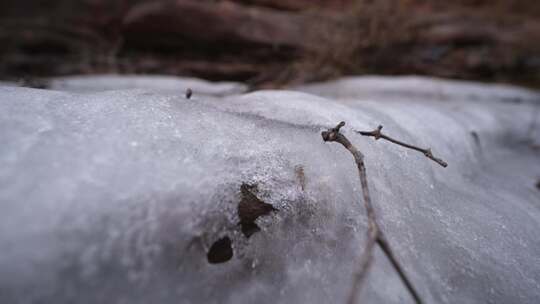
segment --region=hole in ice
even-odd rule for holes
[[[241,198],[240,202],[238,206],[238,215],[240,219],[241,230],[244,235],[248,238],[252,235],[261,230],[255,222],[258,217],[266,215],[273,211],[277,210],[270,204],[268,204],[259,199],[254,193],[257,189],[257,185],[250,185],[243,183],[240,188],[241,192]]]
[[[213,243],[207,255],[207,259],[209,263],[214,264],[223,263],[229,261],[233,256],[232,244],[231,240],[227,235]]]

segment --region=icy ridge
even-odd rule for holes
[[[351,157],[341,146],[323,143],[319,131],[346,120],[345,133],[366,156],[369,183],[382,227],[426,303],[533,303],[540,295],[540,242],[536,236],[540,226],[539,192],[533,185],[540,172],[540,160],[528,143],[540,140],[538,132],[528,132],[536,107],[537,93],[497,87],[478,90],[476,85],[457,88],[443,101],[416,98],[434,84],[431,80],[419,80],[408,95],[385,95],[394,80],[349,79],[369,87],[380,83],[359,98],[352,86],[345,95],[341,87],[322,83],[319,88],[328,98],[293,91],[264,91],[213,99],[197,93],[189,100],[168,89],[129,89],[81,94],[0,86],[0,253],[0,299],[10,303],[102,303],[253,303],[325,303],[345,301],[357,257],[360,253],[366,225],[357,174]],[[411,300],[384,257],[379,252],[360,298],[370,303],[405,303]],[[247,239],[238,228],[237,206],[242,183],[257,185],[256,195],[279,210],[256,221],[262,230]],[[355,134],[354,130],[371,130],[381,123],[388,135],[428,148],[450,164],[445,170],[415,152]],[[230,236],[235,256],[229,262],[210,266],[205,255],[212,243],[224,236]],[[494,99],[489,96],[519,96],[530,93],[526,102]],[[407,90],[399,79],[394,82],[396,90]],[[304,172],[304,182],[299,176],[298,167]],[[96,85],[89,78],[84,86]],[[437,80],[442,85],[454,85]]]

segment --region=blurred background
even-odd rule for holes
[[[151,0],[1,0],[0,5],[0,79],[31,82],[43,77],[78,74],[159,74],[193,76],[211,80],[226,80],[243,81],[255,87],[267,88],[330,79],[345,75],[379,74],[386,75],[416,74],[491,82],[504,82],[540,88],[540,1],[530,0],[298,0]]]

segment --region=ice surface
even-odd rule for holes
[[[203,80],[194,78],[170,76],[153,76],[133,75],[129,76],[125,75],[120,76],[116,75],[108,75],[75,76],[54,78],[50,80],[49,87],[54,90],[58,90],[74,92],[95,92],[111,90],[130,89],[143,89],[165,93],[169,93],[183,95],[187,88],[191,88],[197,95],[214,95],[221,96],[242,93],[246,91],[247,87],[241,83],[229,82],[210,82]]]
[[[0,303],[344,303],[351,285],[351,276],[362,249],[366,224],[358,177],[351,156],[338,144],[322,142],[320,131],[345,119],[344,132],[366,156],[369,183],[381,226],[403,265],[426,303],[537,303],[540,296],[540,193],[534,186],[540,175],[540,156],[528,145],[540,132],[528,132],[540,97],[535,92],[513,88],[417,78],[355,78],[299,88],[319,95],[289,91],[264,91],[222,98],[194,94],[194,100],[183,99],[183,86],[153,81],[151,88],[121,77],[110,83],[92,78],[65,79],[65,91],[57,84],[54,91],[0,86]],[[382,253],[376,251],[374,264],[359,298],[364,303],[408,303],[412,301]],[[237,213],[241,183],[258,184],[258,197],[279,210],[256,221],[263,230],[246,239],[239,230]],[[390,136],[428,148],[450,164],[445,170],[416,152],[354,134],[353,130],[371,130],[381,123]],[[234,258],[223,264],[208,264],[205,254],[212,243],[227,234],[233,240]],[[299,165],[305,172],[305,191],[296,172]],[[207,83],[209,91],[222,89]],[[113,91],[99,92],[104,87]]]
[[[365,76],[361,77],[346,77],[333,81],[322,84],[306,85],[301,86],[295,89],[314,94],[336,98],[351,97],[394,99],[425,99],[433,101],[460,100],[495,100],[519,102],[522,101],[538,101],[538,92],[509,85],[497,84],[483,84],[481,83],[414,76],[385,77],[381,76]]]
[[[19,86],[16,82],[6,81],[0,81],[0,87],[10,87]]]

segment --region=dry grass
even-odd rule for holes
[[[303,13],[317,15],[332,22],[314,25],[307,34],[308,39],[315,39],[321,42],[315,47],[304,51],[301,57],[270,81],[273,87],[337,78],[344,75],[376,73],[381,74],[424,74],[447,77],[509,82],[537,86],[540,81],[540,73],[533,73],[535,58],[540,50],[540,32],[533,23],[529,34],[524,32],[530,30],[523,24],[540,19],[532,17],[540,16],[540,2],[534,3],[524,0],[472,1],[462,0],[449,2],[413,0],[357,0],[348,10],[340,14],[318,10]],[[427,32],[432,39],[434,28],[442,28],[461,32],[447,39],[443,36],[434,38],[441,40],[435,42],[427,40],[423,35]],[[463,30],[463,26],[470,26],[472,30],[482,31],[495,36],[486,37],[468,38],[467,30]],[[516,41],[508,43],[504,35],[512,37],[514,28],[518,30]],[[435,54],[433,59],[423,58],[441,50],[441,54]],[[507,31],[499,37],[495,37],[499,29]]]

